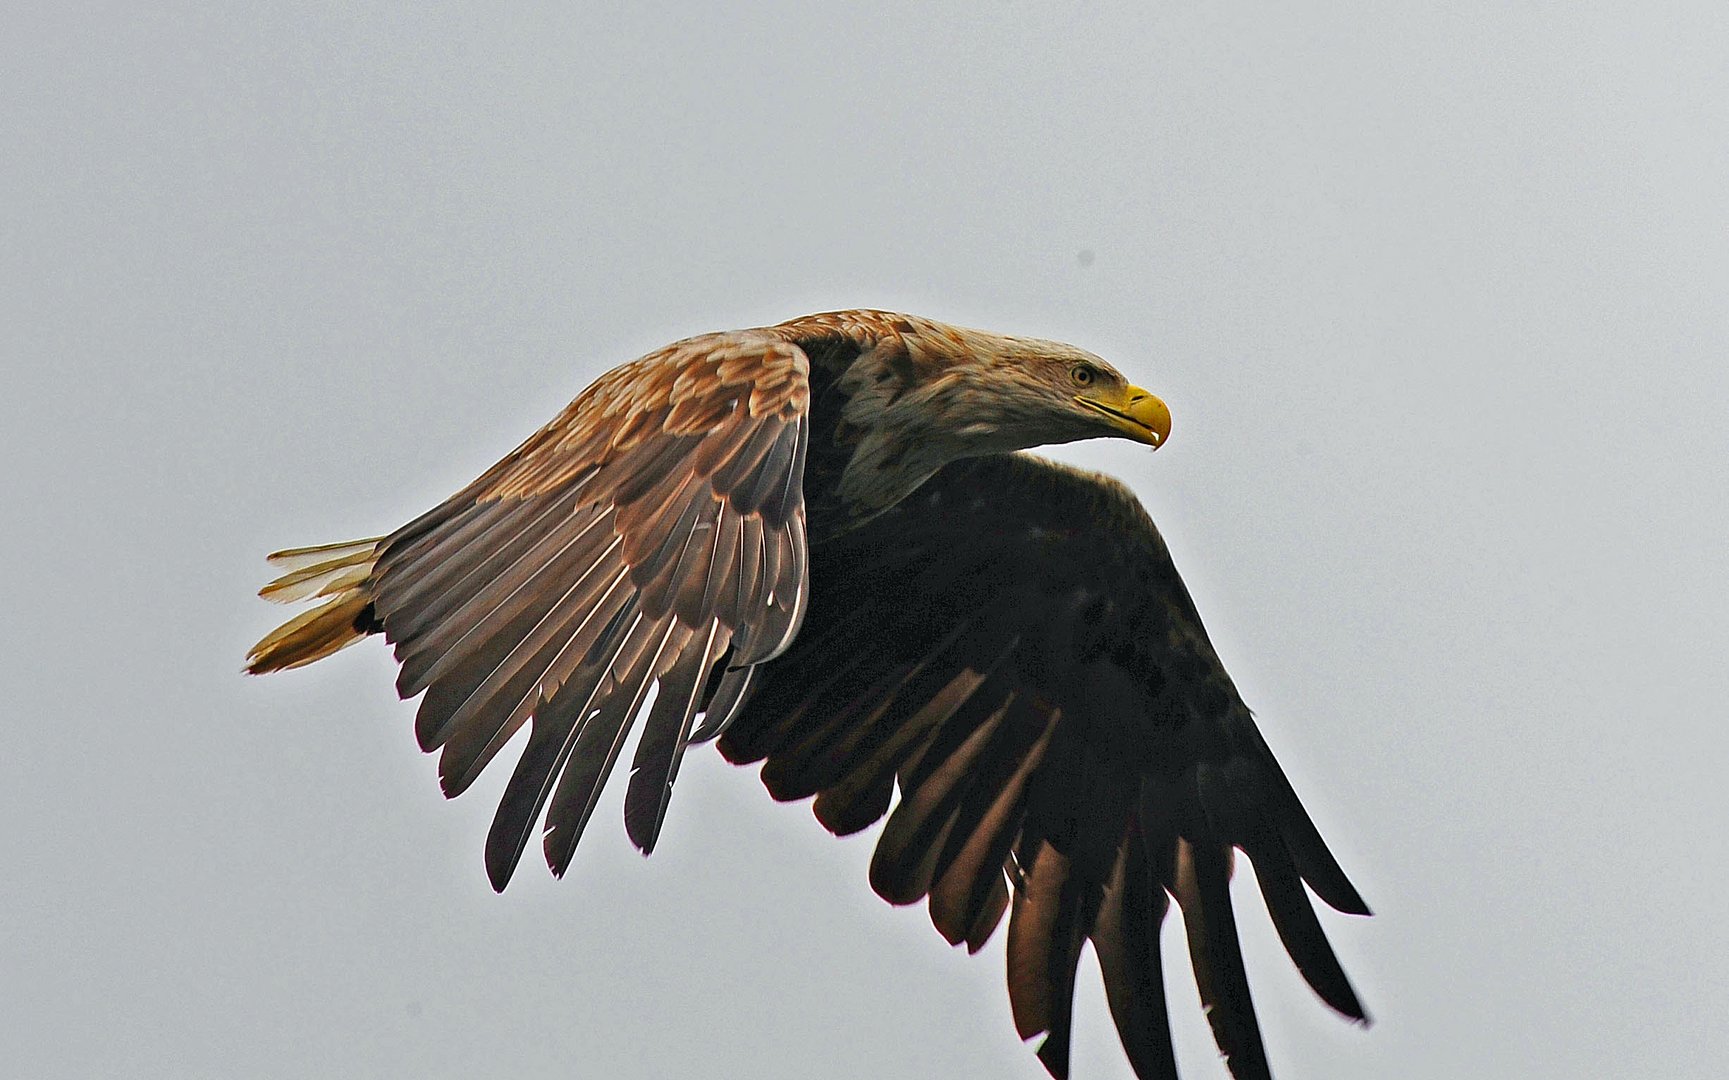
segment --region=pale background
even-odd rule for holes
[[[1067,453],[1130,479],[1161,523],[1224,657],[1306,802],[1379,915],[1325,923],[1378,1022],[1365,1032],[1329,1016],[1281,955],[1248,880],[1237,884],[1251,974],[1276,1069],[1285,1077],[1716,1077],[1729,1050],[1728,814],[1729,8],[1719,2],[1532,5],[1245,4],[759,5],[723,13],[569,1],[541,4],[13,4],[0,37],[0,498],[0,1075],[24,1077],[1040,1077],[1009,1021],[998,940],[978,959],[945,948],[920,910],[889,909],[866,886],[869,837],[839,842],[707,749],[687,762],[658,855],[645,863],[627,847],[614,791],[563,884],[531,865],[503,898],[485,886],[480,846],[504,769],[459,803],[443,803],[377,642],[302,673],[244,680],[242,652],[283,613],[254,599],[267,549],[388,531],[482,470],[606,367],[677,337],[841,306],[881,306],[1092,347],[1170,401],[1176,434],[1157,456],[1117,442]],[[1089,959],[1078,1007],[1077,1077],[1126,1075]],[[1221,1077],[1188,974],[1171,964],[1171,997],[1185,1076]]]

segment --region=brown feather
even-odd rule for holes
[[[627,833],[644,855],[652,853],[664,820],[672,788],[699,704],[704,678],[714,660],[724,653],[728,643],[716,624],[712,624],[700,647],[682,650],[677,663],[662,678],[657,699],[647,718],[627,788],[625,815]]]
[[[330,655],[367,636],[371,601],[364,592],[357,589],[333,597],[320,606],[293,618],[260,641],[249,653],[247,672],[254,675],[300,667]]]
[[[641,651],[630,668],[625,671],[592,718],[578,731],[569,753],[569,764],[564,768],[547,814],[543,845],[545,857],[555,876],[565,874],[606,781],[620,753],[634,717],[641,708],[653,681],[648,676],[664,654],[664,636],[653,652]]]
[[[1163,981],[1159,932],[1169,904],[1162,883],[1147,862],[1143,837],[1133,832],[1125,840],[1109,882],[1091,936],[1105,984],[1107,999],[1123,1048],[1137,1076],[1150,1080],[1178,1080]]]
[[[447,795],[454,796],[469,787],[492,758],[526,721],[537,702],[556,694],[570,676],[585,665],[592,665],[591,652],[602,645],[602,638],[616,621],[634,610],[634,597],[625,587],[624,569],[618,568],[604,581],[593,604],[574,608],[571,616],[513,675],[488,694],[484,685],[475,689],[441,728],[444,749],[440,759],[440,777]]]
[[[1028,778],[1041,762],[1055,728],[1056,715],[1046,715],[1042,729],[1023,755],[1007,758],[1015,764],[1011,775],[994,790],[994,798],[949,864],[930,889],[930,913],[934,925],[952,945],[967,941],[970,951],[977,951],[984,941],[977,929],[1003,879],[1001,868],[1010,851],[1024,810],[1023,797]]]

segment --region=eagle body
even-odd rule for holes
[[[882,311],[842,311],[681,341],[606,373],[517,449],[441,505],[385,537],[275,554],[286,573],[262,591],[271,600],[324,599],[254,647],[250,672],[302,666],[376,632],[395,646],[402,697],[422,695],[415,728],[422,749],[438,752],[445,793],[461,794],[519,729],[530,728],[485,846],[489,877],[502,890],[537,832],[549,867],[561,876],[649,697],[625,790],[626,832],[646,855],[656,844],[684,750],[713,736],[729,761],[756,764],[775,799],[814,798],[814,814],[834,833],[853,833],[887,817],[869,872],[872,888],[892,903],[926,902],[938,932],[976,952],[1008,915],[1008,985],[1017,1029],[1054,1076],[1066,1076],[1074,974],[1084,944],[1095,948],[1125,1052],[1140,1077],[1174,1077],[1158,932],[1173,897],[1182,910],[1197,982],[1220,1048],[1238,1078],[1269,1075],[1234,925],[1228,884],[1235,851],[1247,854],[1285,948],[1320,998],[1351,1019],[1366,1016],[1324,935],[1303,885],[1340,911],[1368,914],[1267,748],[1212,647],[1160,536],[1138,501],[1118,482],[1018,453],[1032,446],[1109,435],[1158,447],[1170,432],[1166,407],[1088,351],[1055,342],[998,335]]]

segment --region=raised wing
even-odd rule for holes
[[[494,887],[503,889],[545,808],[544,852],[555,873],[563,873],[639,708],[657,680],[660,686],[636,752],[626,800],[626,830],[645,853],[655,845],[676,771],[706,688],[713,693],[707,711],[717,722],[744,691],[753,665],[779,653],[796,634],[809,595],[802,480],[808,433],[809,367],[799,348],[763,333],[739,332],[691,339],[610,372],[515,452],[451,499],[381,542],[371,580],[373,616],[396,647],[402,697],[425,691],[415,726],[423,749],[441,749],[440,776],[447,795],[463,792],[523,723],[532,723],[528,744],[507,787],[487,841],[486,864]],[[718,687],[707,687],[710,670],[723,656],[729,662]]]
[[[927,900],[932,921],[946,939],[976,952],[1009,910],[1008,981],[1015,1024],[1022,1038],[1047,1033],[1038,1054],[1053,1076],[1067,1076],[1073,982],[1083,942],[1093,942],[1121,1040],[1139,1077],[1176,1077],[1160,969],[1159,928],[1172,895],[1183,909],[1192,963],[1218,1043],[1238,1078],[1269,1075],[1233,920],[1228,888],[1234,849],[1248,853],[1280,937],[1307,981],[1333,1009],[1361,1021],[1364,1012],[1323,934],[1302,882],[1338,910],[1367,914],[1270,753],[1213,650],[1154,524],[1120,484],[1024,455],[1006,455],[952,463],[896,507],[852,533],[816,541],[812,552],[813,602],[801,635],[782,658],[760,670],[754,694],[721,739],[720,750],[735,763],[763,761],[762,780],[778,800],[815,796],[815,815],[836,834],[852,833],[889,814],[869,871],[874,890],[894,904]]]

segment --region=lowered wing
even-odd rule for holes
[[[893,904],[927,901],[932,921],[946,939],[976,952],[1008,913],[1008,984],[1016,1026],[1023,1039],[1045,1033],[1038,1055],[1054,1076],[1067,1076],[1073,982],[1083,944],[1094,945],[1121,1040],[1138,1076],[1176,1077],[1160,970],[1159,927],[1172,897],[1182,907],[1193,968],[1218,1043],[1237,1078],[1267,1077],[1268,1066],[1251,999],[1228,889],[1234,851],[1248,854],[1279,935],[1307,981],[1328,1005],[1354,1020],[1366,1016],[1322,931],[1303,884],[1341,912],[1369,913],[1305,812],[1223,669],[1156,529],[1133,497],[1116,482],[1019,454],[968,459],[946,467],[902,503],[857,530],[813,543],[812,602],[801,634],[781,659],[760,669],[754,693],[721,739],[720,750],[735,763],[763,762],[762,780],[778,800],[815,797],[814,814],[836,834],[855,832],[888,815],[869,870],[873,888]]]

